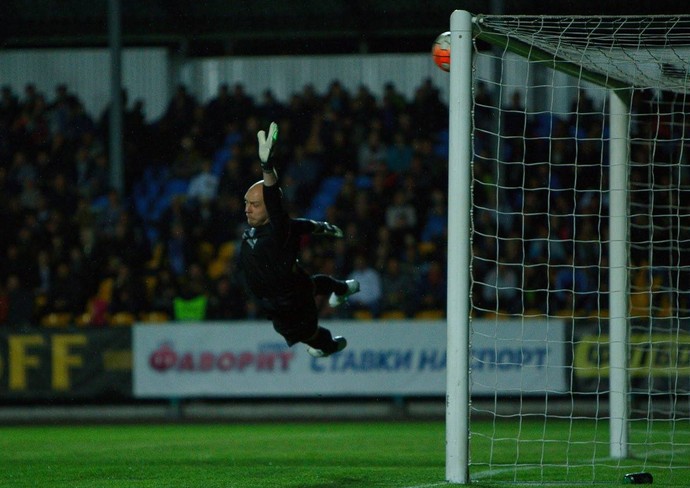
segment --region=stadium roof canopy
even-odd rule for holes
[[[690,13],[690,2],[669,0],[603,0],[596,2],[567,0],[359,0],[121,0],[123,41],[125,46],[164,45],[179,49],[186,55],[201,56],[264,54],[350,53],[365,52],[418,52],[427,50],[438,33],[448,29],[450,13],[455,9],[465,9],[475,13],[492,14],[645,14]],[[0,48],[76,46],[101,46],[107,43],[108,0],[1,0],[0,5]]]

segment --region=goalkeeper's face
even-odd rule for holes
[[[264,202],[263,193],[263,182],[258,182],[251,186],[245,195],[245,213],[248,224],[252,227],[258,227],[266,224],[269,220],[269,216]]]

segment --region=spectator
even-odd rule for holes
[[[20,200],[21,206],[25,209],[34,211],[40,208],[45,197],[39,186],[37,184],[35,180],[31,179],[25,179],[23,185]]]
[[[398,258],[394,256],[390,256],[387,260],[383,271],[381,275],[381,290],[382,294],[381,305],[381,312],[396,311],[401,311],[408,317],[412,315],[414,311],[415,291],[411,283],[413,283],[413,276],[405,271]]]
[[[142,268],[143,264],[149,257],[149,253],[143,236],[136,223],[132,222],[132,218],[130,212],[123,212],[114,227],[112,235],[104,235],[101,240],[107,255],[117,257],[124,263],[131,267],[136,271]]]
[[[385,223],[387,228],[390,229],[393,235],[392,240],[396,243],[400,243],[404,234],[411,231],[415,231],[418,223],[416,209],[411,203],[406,192],[401,189],[397,189],[393,194],[392,203],[385,209]]]
[[[382,293],[382,286],[380,273],[370,266],[367,256],[363,254],[357,254],[354,259],[354,268],[347,279],[355,280],[360,283],[360,292],[350,297],[349,302],[354,309],[361,309],[369,311],[375,316],[379,314],[381,305]]]
[[[7,317],[6,322],[9,327],[28,327],[34,324],[34,297],[32,292],[22,284],[19,276],[12,274],[7,278],[6,285],[6,293],[8,305],[7,308]]]
[[[232,120],[236,120],[241,124],[249,118],[254,113],[255,107],[254,100],[246,93],[245,86],[241,83],[236,83],[233,87],[231,98],[231,110],[229,115]],[[252,129],[252,134],[255,133]]]
[[[417,288],[417,310],[446,310],[447,283],[445,269],[439,260],[434,259],[429,262],[425,270],[421,273]]]
[[[43,249],[38,252],[36,263],[36,265],[38,280],[37,285],[34,290],[34,293],[38,296],[47,296],[51,291],[53,283],[53,273],[51,259],[49,252]]]
[[[211,170],[211,162],[205,159],[201,164],[201,171],[192,178],[189,185],[187,193],[188,200],[193,203],[203,203],[216,200],[219,184],[219,179]]]
[[[318,186],[319,179],[321,176],[323,163],[320,158],[322,149],[318,145],[313,143],[311,146],[306,146],[298,145],[294,151],[294,160],[284,172],[284,190],[289,192],[288,181],[292,182],[292,196],[286,196],[286,201],[292,203],[300,209],[308,207]]]
[[[110,179],[110,167],[108,158],[105,152],[100,152],[95,155],[93,168],[88,179],[88,195],[94,200],[107,195],[110,189],[109,183]]]
[[[207,318],[211,320],[236,320],[245,318],[247,314],[246,305],[246,297],[242,286],[233,280],[227,275],[222,275],[216,282],[212,292],[209,298]]]
[[[358,170],[360,174],[371,176],[381,167],[386,165],[387,153],[387,148],[382,140],[380,132],[376,130],[372,130],[365,141],[359,146],[358,157]]]
[[[520,298],[519,281],[517,273],[512,266],[500,261],[495,267],[491,268],[483,280],[482,301],[482,308],[491,311],[499,311],[511,313],[515,313],[519,311],[521,307]]]
[[[106,236],[111,236],[115,234],[116,226],[119,221],[121,216],[125,210],[120,194],[116,189],[111,188],[103,199],[96,204],[96,232]]]
[[[164,115],[161,121],[161,129],[166,139],[171,141],[180,140],[184,134],[188,133],[192,123],[194,111],[197,105],[196,101],[192,95],[188,93],[186,86],[182,85],[178,85],[174,95],[168,106]]]
[[[243,204],[239,196],[241,194],[221,194],[218,199],[215,206],[211,207],[212,214],[209,226],[209,241],[216,247],[226,242],[234,240],[241,234],[240,225],[233,226],[227,224],[231,222],[241,222],[243,215]]]
[[[175,277],[171,271],[165,267],[158,270],[154,277],[155,284],[150,305],[150,309],[153,311],[166,313],[168,316],[173,317],[173,306],[174,300],[179,294],[179,288]]]
[[[201,171],[204,163],[203,155],[197,146],[197,142],[191,132],[180,139],[178,151],[172,164],[171,173],[173,177],[188,180]]]
[[[113,285],[112,299],[109,306],[109,312],[113,315],[122,312],[134,314],[135,316],[144,310],[146,304],[145,300],[146,294],[144,285],[139,275],[134,274],[132,269],[127,263],[120,263],[117,269]]]
[[[88,149],[82,146],[75,152],[74,171],[74,179],[73,181],[80,195],[88,198],[92,197],[90,183],[94,167],[94,162],[90,156]]]
[[[352,142],[348,133],[343,127],[335,127],[330,137],[325,143],[325,148],[324,153],[328,155],[328,160],[332,175],[343,176],[348,173],[356,172],[358,167],[357,151],[355,146]]]
[[[0,122],[2,122],[8,126],[15,120],[19,110],[19,102],[11,87],[7,85],[3,85],[0,94]]]
[[[179,295],[183,298],[188,299],[207,294],[210,288],[209,283],[203,269],[202,268],[199,263],[191,262],[188,266],[186,272],[179,281],[180,283],[180,291]]]
[[[281,120],[284,115],[284,106],[276,99],[272,90],[268,89],[263,91],[261,102],[258,108],[258,113],[262,120],[268,121],[269,120]]]
[[[524,310],[533,313],[534,311],[545,314],[549,312],[548,301],[549,275],[548,267],[545,263],[540,265],[528,265],[523,267],[523,275],[521,288],[522,298],[522,306]]]
[[[70,216],[75,212],[77,205],[78,197],[73,185],[71,184],[63,173],[57,173],[53,179],[45,194],[47,202],[51,209],[59,211],[64,216]]]
[[[585,270],[581,267],[574,264],[574,256],[569,254],[567,262],[559,266],[552,266],[551,269],[550,297],[549,304],[552,310],[564,310],[572,312],[579,310],[587,310],[592,306],[589,302],[594,298],[598,283],[589,279]]]
[[[362,251],[366,249],[370,251],[375,249],[375,240],[379,229],[383,224],[378,207],[374,201],[373,205],[371,199],[371,194],[365,190],[358,190],[355,196],[354,203],[354,207],[349,209],[355,213],[349,215],[345,221],[349,222],[356,227],[356,231],[346,234],[351,237],[349,243],[352,246],[357,246],[358,250]]]
[[[186,271],[187,267],[193,260],[193,247],[187,237],[187,232],[184,226],[181,222],[173,222],[170,235],[166,243],[167,257],[167,263],[177,279],[182,279]]]
[[[230,149],[230,154],[225,161],[222,174],[219,181],[218,193],[221,195],[236,195],[240,194],[251,184],[249,176],[242,165],[240,150],[239,146],[235,145]]]
[[[388,147],[387,151],[386,162],[388,170],[396,174],[402,174],[409,170],[413,155],[413,150],[410,144],[408,144],[403,133],[401,132],[395,132],[393,139],[393,143]]]
[[[59,262],[56,267],[55,278],[47,295],[47,303],[46,308],[48,312],[67,313],[74,315],[84,311],[83,292],[77,276],[72,273],[68,263],[64,262]]]
[[[226,83],[221,83],[218,88],[216,96],[207,103],[205,114],[206,122],[208,129],[212,136],[218,137],[216,142],[218,146],[222,142],[222,135],[227,123],[231,121],[232,117],[232,101],[228,84]]]
[[[95,289],[100,280],[100,275],[107,259],[106,249],[102,244],[97,237],[93,227],[84,226],[79,228],[77,246],[79,246],[85,264],[84,275],[84,286],[88,289]]]
[[[447,226],[448,222],[446,198],[443,192],[437,189],[432,192],[431,197],[431,206],[426,217],[420,236],[420,242],[445,242],[447,235]]]
[[[23,188],[28,180],[36,182],[38,175],[35,165],[30,162],[25,152],[20,150],[18,150],[13,154],[9,170],[8,177],[9,182],[16,188]]]
[[[0,272],[5,280],[14,275],[19,283],[24,287],[31,289],[38,285],[38,277],[34,268],[25,264],[32,261],[33,251],[23,246],[16,242],[7,245],[6,253],[0,267]],[[22,228],[19,233],[27,235],[26,239],[31,239],[31,236],[26,228]],[[7,285],[8,292],[16,287],[11,287]]]

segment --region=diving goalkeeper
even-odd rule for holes
[[[342,238],[344,232],[338,227],[329,223],[300,218],[291,218],[283,208],[278,176],[271,160],[271,153],[278,134],[278,125],[272,122],[267,135],[262,129],[257,133],[260,164],[264,179],[252,185],[245,194],[245,214],[250,227],[243,233],[240,256],[240,266],[251,294],[256,297],[262,309],[273,324],[275,330],[284,337],[289,347],[301,341],[307,345],[309,354],[315,357],[325,357],[344,349],[348,343],[342,336],[333,337],[329,329],[319,326],[315,295],[329,295],[329,305],[335,307],[343,303],[351,295],[359,291],[359,283],[355,280],[338,280],[328,275],[318,274],[310,276],[298,263],[300,237],[305,234]]]

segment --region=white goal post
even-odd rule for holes
[[[475,16],[464,10],[451,14],[451,44],[449,141],[446,480],[463,485],[477,479],[547,484],[551,482],[620,483],[624,472],[650,470],[670,479],[688,473],[690,449],[690,282],[690,200],[690,112],[690,16],[567,17],[561,16]],[[522,362],[529,346],[539,340],[527,334],[535,323],[565,331],[559,345],[547,337],[544,352],[553,359],[552,347],[563,349],[559,365],[547,360],[534,369]],[[543,391],[519,386],[530,384],[526,377],[513,389],[506,389],[498,379],[492,395],[486,377],[472,371],[493,369],[497,379],[504,366],[532,376],[558,377],[568,388],[545,386]],[[472,342],[493,340],[494,353],[490,361],[473,355]],[[502,340],[516,350],[519,364],[501,363]],[[507,328],[525,332],[519,340],[503,338]]]

